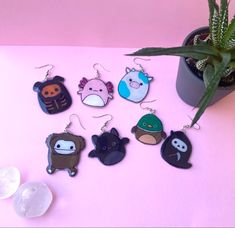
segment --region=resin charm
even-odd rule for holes
[[[100,135],[101,136],[93,135],[92,137],[92,141],[96,148],[89,153],[89,157],[93,158],[96,157],[99,159],[102,164],[107,165],[107,166],[116,164],[123,160],[126,154],[126,153],[125,145],[130,142],[128,138],[120,138],[119,135],[118,131],[114,128],[112,128],[110,132],[105,132]]]
[[[166,134],[163,130],[163,126],[162,123],[158,117],[154,114],[146,114],[138,121],[137,125],[132,128],[131,132],[135,134],[136,139],[142,143],[150,145],[155,145],[159,143],[160,143],[163,138],[166,138]]]
[[[168,137],[166,139],[162,145],[161,150],[161,155],[164,160],[171,165],[176,167],[179,168],[187,169],[191,167],[193,165],[188,162],[192,151],[192,146],[190,141],[183,131],[171,131],[171,135]]]

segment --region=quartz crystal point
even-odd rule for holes
[[[18,169],[14,167],[7,167],[3,168],[0,168],[0,199],[5,199],[11,197],[17,190],[20,184],[20,173]]]
[[[26,218],[39,217],[45,214],[51,204],[53,198],[51,190],[50,190],[46,184],[38,182],[27,182],[20,186],[18,190],[15,194],[13,199],[13,203],[16,213],[21,216]]]

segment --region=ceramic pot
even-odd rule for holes
[[[184,57],[180,57],[180,59],[177,78],[176,83],[176,89],[179,96],[183,101],[189,105],[196,107],[198,104],[200,99],[203,95],[205,91],[205,86],[203,80],[195,73],[193,71],[187,63]],[[235,86],[233,85],[234,86],[229,86],[225,87],[219,86],[214,96],[209,104],[210,105],[211,105],[220,100],[235,90]],[[187,45],[188,44],[190,40],[192,40],[195,35],[207,32],[209,31],[209,27],[204,27],[197,29],[190,33],[185,39],[183,43],[183,45]]]

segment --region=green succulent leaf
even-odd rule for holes
[[[215,47],[219,47],[220,46],[219,37],[219,26],[220,28],[219,24],[220,25],[219,17],[219,13],[215,8],[213,14],[212,18],[211,31],[211,33],[212,41]]]
[[[227,30],[228,26],[228,0],[221,0],[220,15],[220,19],[219,19],[220,21],[219,32],[220,43],[223,47],[224,43],[224,36]]]
[[[219,7],[217,3],[216,4],[216,0],[208,0],[210,14],[209,21],[209,27],[211,32],[212,30],[212,19],[214,12],[214,10],[217,10],[218,12],[219,8]]]
[[[144,48],[137,51],[131,54],[126,54],[129,56],[154,56],[167,55],[171,55],[185,57],[193,58],[197,60],[204,59],[208,57],[208,56],[219,57],[219,54],[217,50],[213,47],[209,45],[204,44],[202,45],[191,46],[187,46],[168,48]]]
[[[214,74],[214,67],[212,65],[208,64],[205,69],[203,73],[203,80],[206,87],[206,88],[208,87],[211,80]]]
[[[235,38],[235,15],[231,21],[231,22],[228,26],[228,28],[224,36],[223,44],[224,42],[224,48],[229,49],[233,48],[234,47],[231,47],[231,43],[229,42]]]
[[[209,103],[213,97],[215,93],[221,78],[222,77],[230,62],[231,58],[231,57],[230,53],[222,53],[222,56],[223,58],[221,63],[215,63],[214,68],[215,66],[214,74],[211,78],[204,94],[198,104],[199,108],[195,116],[192,121],[191,126],[192,127],[200,118],[206,109]]]

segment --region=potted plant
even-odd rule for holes
[[[193,119],[191,125],[192,126],[198,121],[208,106],[219,100],[231,92],[235,89],[235,15],[229,23],[228,12],[229,0],[221,0],[219,6],[215,0],[208,0],[210,14],[209,19],[209,27],[204,27],[196,30],[189,34],[181,47],[165,48],[143,48],[131,54],[127,54],[130,56],[153,56],[168,55],[181,56],[180,60],[176,84],[177,91],[180,97],[187,103],[198,108],[198,110]]]

